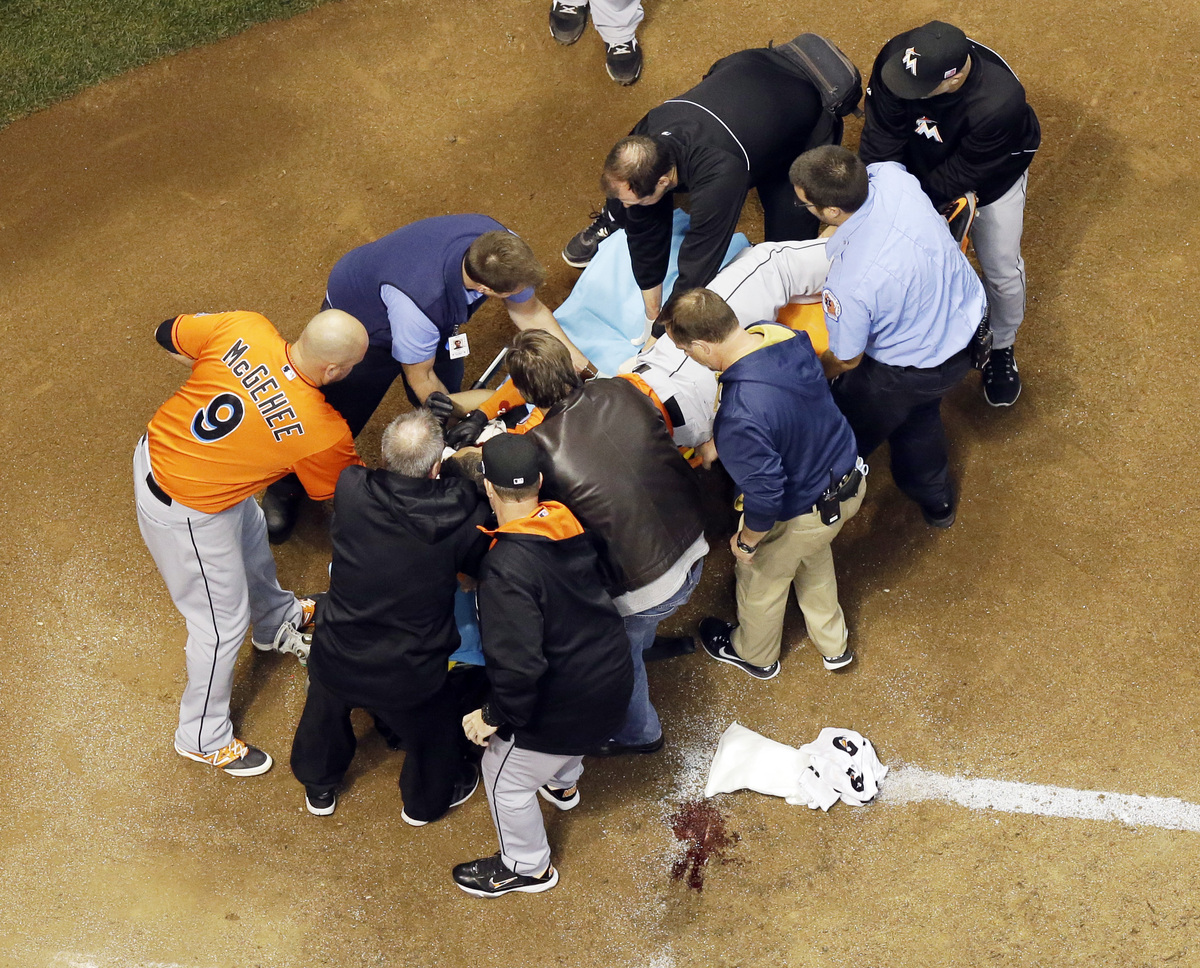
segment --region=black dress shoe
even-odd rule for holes
[[[921,509],[924,520],[929,526],[937,528],[948,528],[953,525],[956,519],[956,506],[949,502],[941,502],[934,505],[926,506],[922,505]]]
[[[271,544],[279,544],[285,542],[290,536],[298,520],[301,501],[301,495],[273,485],[265,490],[261,501],[261,505],[267,527],[268,539]]]
[[[602,743],[588,754],[593,756],[608,757],[629,754],[651,754],[660,751],[664,745],[664,738],[661,734],[658,739],[645,744],[624,744],[611,739]]]

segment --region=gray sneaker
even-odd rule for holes
[[[272,642],[266,643],[258,641],[252,638],[252,643],[257,650],[264,651],[274,651],[297,656],[301,665],[306,667],[311,648],[312,640],[312,631],[302,632],[292,623],[285,621],[278,630]]]

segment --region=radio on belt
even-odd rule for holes
[[[838,498],[839,484],[834,478],[834,473],[832,468],[829,473],[830,477],[830,485],[820,496],[817,506],[822,524],[830,526],[841,519],[840,502]]]

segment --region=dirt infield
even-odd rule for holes
[[[1196,123],[1200,17],[1193,3],[911,4],[885,0],[802,22],[763,0],[648,0],[643,81],[621,90],[605,77],[598,37],[558,49],[546,30],[546,0],[500,4],[347,0],[139,70],[0,132],[0,328],[11,350],[3,375],[0,557],[6,563],[0,705],[6,735],[0,966],[304,968],[311,966],[1016,966],[1200,964],[1200,834],[920,802],[817,812],[746,792],[716,801],[736,841],[697,892],[669,874],[682,853],[669,823],[680,802],[698,796],[718,734],[733,720],[792,745],[810,741],[825,724],[853,727],[873,739],[884,761],[943,773],[1200,802],[1196,773],[1198,469],[1187,426],[1198,411],[1193,268],[1200,236]],[[841,592],[861,661],[844,677],[826,675],[792,614],[782,676],[762,684],[697,655],[650,667],[668,742],[659,756],[588,763],[580,808],[546,818],[562,881],[552,893],[483,902],[453,888],[449,867],[495,849],[483,796],[419,831],[401,824],[397,755],[367,730],[336,815],[311,818],[285,760],[303,700],[303,673],[290,657],[244,653],[233,704],[240,731],[278,759],[266,777],[236,782],[177,757],[170,748],[183,676],[183,628],[136,530],[129,477],[133,442],[181,376],[151,339],[157,322],[180,311],[255,308],[292,336],[319,305],[328,269],[344,251],[421,216],[482,210],[521,232],[550,266],[545,302],[560,303],[577,277],[555,255],[596,203],[598,166],[609,145],[652,105],[689,87],[717,56],[812,29],[833,37],[865,71],[891,34],[939,16],[1000,51],[1024,80],[1045,132],[1031,175],[1025,251],[1032,299],[1017,349],[1026,391],[1011,412],[987,408],[972,378],[945,405],[962,505],[955,527],[934,534],[880,472],[862,511],[836,542]],[[284,587],[323,588],[328,541],[314,516],[277,555]],[[732,610],[729,553],[719,550],[679,627]],[[472,377],[505,341],[509,324],[489,306],[472,322]],[[360,443],[370,460],[384,419],[403,404],[393,393]],[[714,546],[730,521],[713,496]],[[761,224],[750,207],[743,227],[757,241]]]

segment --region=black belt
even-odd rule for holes
[[[146,475],[146,484],[151,493],[161,502],[168,507],[173,504],[172,498],[158,485],[151,472]]]

